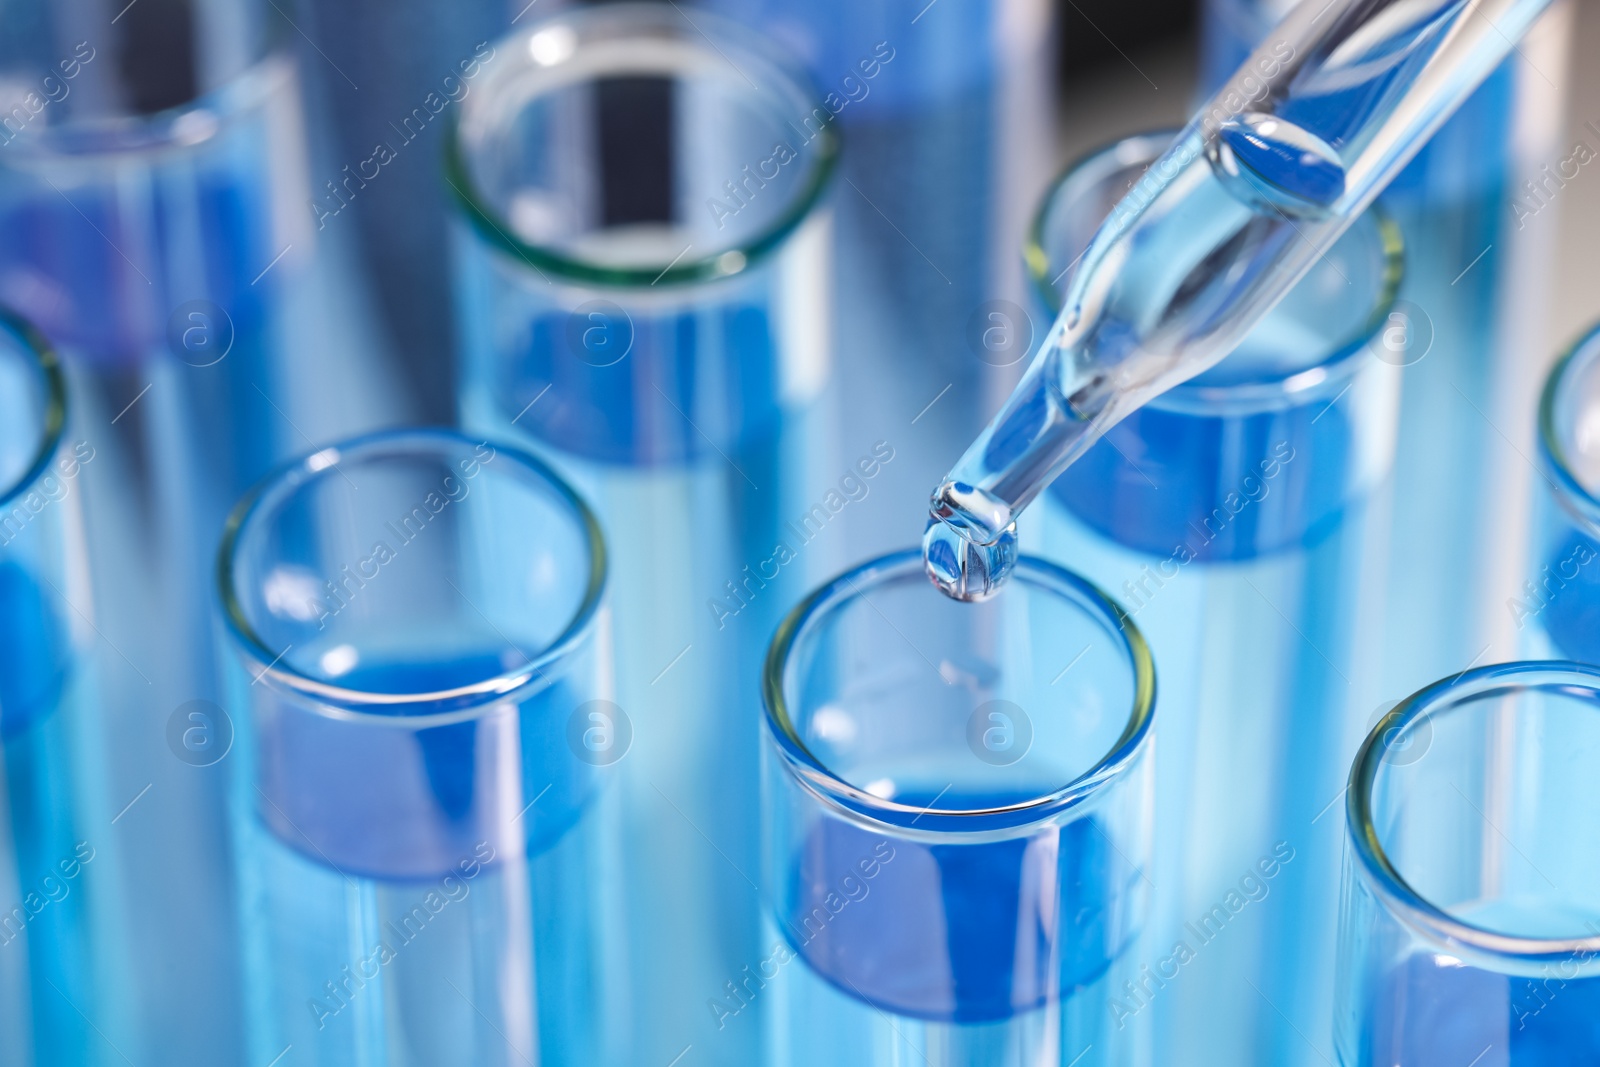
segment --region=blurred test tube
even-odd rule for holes
[[[823,586],[800,604],[777,631],[763,679],[767,745],[764,776],[765,881],[773,900],[761,955],[732,980],[716,1005],[726,1015],[758,1010],[769,1019],[763,1063],[778,1067],[990,1067],[1133,1067],[1150,1061],[1148,1014],[1129,1023],[1114,1011],[1126,983],[1142,979],[1137,951],[1149,904],[1155,674],[1143,637],[1117,606],[1075,575],[1027,556],[998,597],[973,606],[947,598],[925,579],[918,550],[872,560]]]
[[[1442,1067],[1470,1061],[1485,1067],[1552,1067],[1600,1060],[1600,869],[1600,796],[1592,769],[1600,743],[1600,668],[1568,661],[1518,661],[1458,672],[1408,697],[1375,726],[1355,760],[1341,812],[1346,834],[1339,940],[1336,1048],[1341,1067]]]
[[[1381,199],[1406,236],[1409,260],[1393,323],[1404,346],[1393,361],[1405,368],[1387,568],[1383,689],[1391,702],[1437,677],[1514,652],[1516,631],[1503,602],[1520,591],[1528,535],[1527,516],[1534,475],[1523,444],[1532,440],[1542,362],[1527,355],[1549,351],[1556,339],[1546,336],[1547,306],[1563,180],[1560,171],[1572,148],[1559,143],[1567,80],[1570,5],[1556,5],[1390,186]],[[1202,9],[1202,83],[1213,86],[1233,72],[1291,5],[1287,0],[1207,0]],[[1444,471],[1472,471],[1471,477],[1443,477]]]
[[[747,712],[770,629],[824,555],[809,543],[861,500],[895,454],[894,442],[877,441],[832,461],[817,402],[828,379],[828,214],[821,208],[836,154],[831,123],[816,117],[814,92],[757,37],[712,15],[660,5],[615,4],[560,16],[493,43],[449,145],[448,180],[462,204],[456,245],[463,422],[475,431],[516,438],[565,473],[594,501],[613,551],[618,683],[616,737],[628,868],[621,910],[598,917],[627,931],[631,982],[611,1009],[630,1018],[631,1063],[671,1060],[693,1044],[696,1062],[740,1067],[757,1061],[759,1026],[754,1012],[728,1023],[706,1007],[757,953],[762,899],[755,880],[758,832],[758,723]]]
[[[219,555],[220,594],[241,668],[231,675],[241,715],[234,803],[246,945],[249,1063],[267,1063],[292,1049],[293,1062],[338,1067],[353,1064],[501,1065],[603,1062],[629,1029],[606,1022],[622,965],[620,930],[607,922],[620,879],[610,764],[583,742],[612,703],[605,547],[592,512],[549,468],[513,449],[446,431],[397,431],[330,446],[284,468],[239,503]]]
[[[1217,367],[1159,397],[1114,428],[1054,484],[1042,546],[1116,591],[1146,633],[1163,672],[1152,918],[1136,985],[1118,991],[1118,1018],[1154,1020],[1157,1064],[1315,1064],[1328,1051],[1339,839],[1338,821],[1326,813],[1379,696],[1371,636],[1378,602],[1359,577],[1383,565],[1384,487],[1392,464],[1401,371],[1381,344],[1402,274],[1401,234],[1387,217],[1374,210],[1359,220],[1244,343]],[[1126,139],[1070,167],[1041,208],[1028,256],[1047,314],[1054,315],[1074,259],[1123,192],[1167,146],[1169,134]]]
[[[81,476],[96,454],[90,445],[69,435],[65,382],[55,355],[34,330],[8,315],[0,315],[0,636],[0,968],[0,1066],[95,1065],[115,1054],[97,1025],[120,1033],[125,1016],[126,947],[116,909],[116,812],[105,793],[103,704],[87,650],[95,639],[83,549]]]
[[[431,423],[449,423],[456,417],[454,363],[448,356],[455,342],[447,245],[452,193],[439,178],[438,161],[451,113],[475,88],[482,46],[507,32],[560,12],[567,0],[345,0],[314,2],[302,4],[300,54],[309,92],[324,123],[318,128],[312,193],[320,231],[336,231],[349,252],[348,270],[361,276],[380,320],[374,328],[396,371],[403,372],[416,417]]]
[[[1534,509],[1532,545],[1521,586],[1503,606],[1517,630],[1522,655],[1600,662],[1600,434],[1596,434],[1600,410],[1600,330],[1591,330],[1557,363],[1548,376],[1539,409],[1539,467],[1542,478]]]
[[[296,67],[284,44],[295,33],[274,4],[141,3],[26,3],[7,7],[0,43],[0,303],[25,310],[60,349],[75,399],[79,431],[96,456],[80,478],[97,640],[91,649],[103,679],[109,792],[124,812],[117,827],[125,862],[117,894],[128,917],[136,977],[125,989],[132,1029],[107,1028],[108,1039],[135,1061],[184,1065],[233,1061],[239,1053],[238,947],[224,808],[228,715],[219,690],[205,560],[214,549],[228,502],[285,453],[307,447],[333,423],[359,427],[381,416],[387,404],[383,377],[362,366],[352,299],[319,250],[309,192],[307,138]]]

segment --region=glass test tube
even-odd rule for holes
[[[233,513],[218,563],[224,611],[244,670],[236,675],[236,706],[245,709],[235,790],[242,913],[246,916],[249,1062],[266,1063],[292,1045],[297,1064],[492,1064],[601,1062],[620,959],[606,918],[614,908],[613,834],[605,797],[612,714],[607,617],[601,603],[607,564],[598,524],[584,503],[549,469],[524,453],[448,431],[390,432],[326,448],[280,471],[245,498]]]
[[[1600,408],[1600,329],[1593,329],[1582,337],[1549,373],[1539,407],[1539,464],[1543,482],[1536,507],[1529,573],[1519,591],[1504,603],[1518,631],[1523,654],[1569,658],[1585,662],[1600,662],[1600,504],[1595,495],[1600,485],[1600,442],[1591,428]]]
[[[1537,1067],[1595,1062],[1600,1056],[1600,804],[1592,768],[1600,748],[1600,668],[1568,662],[1538,661],[1484,666],[1434,684],[1403,701],[1375,727],[1353,764],[1345,806],[1347,823],[1336,1036],[1340,1067],[1437,1067],[1466,1062],[1489,1067]]]
[[[1531,440],[1541,365],[1522,356],[1545,351],[1560,339],[1545,336],[1561,185],[1560,161],[1572,153],[1561,145],[1571,5],[1557,5],[1397,177],[1379,200],[1407,236],[1407,270],[1396,309],[1406,344],[1389,358],[1405,370],[1394,481],[1382,657],[1384,699],[1392,701],[1465,664],[1514,653],[1516,632],[1502,605],[1521,588],[1529,532],[1523,504],[1535,488],[1527,460],[1504,442]],[[1213,85],[1232,74],[1292,4],[1278,0],[1206,0],[1202,7],[1202,83]],[[1471,478],[1440,477],[1444,470],[1473,470]]]
[[[769,1015],[765,1063],[778,1067],[1025,1064],[1049,1067],[1147,1063],[1141,1028],[1120,1025],[1108,1007],[1125,980],[1145,912],[1152,790],[1150,733],[1155,675],[1142,637],[1118,606],[1077,576],[1030,556],[1020,560],[1012,582],[995,599],[973,606],[948,599],[926,580],[918,550],[879,558],[837,578],[808,597],[783,621],[769,653],[763,684],[768,740],[764,773],[765,884],[772,906],[762,951],[729,980],[714,1005],[724,1021],[755,1009]]]
[[[4,1067],[74,1067],[101,1063],[111,1051],[92,1027],[113,1024],[122,965],[112,909],[114,810],[106,805],[99,707],[83,650],[95,638],[88,620],[89,591],[82,547],[80,473],[94,451],[87,443],[66,438],[66,396],[63,376],[54,354],[31,327],[0,313],[0,693],[0,1064]]]
[[[851,0],[705,0],[708,6],[771,37],[804,62],[822,93],[816,114],[840,131],[848,147],[841,157],[832,279],[837,309],[831,338],[839,365],[834,379],[843,425],[891,432],[903,458],[887,470],[866,506],[843,514],[852,550],[828,570],[898,548],[909,534],[897,517],[925,513],[928,492],[1010,392],[1044,330],[1027,321],[1028,281],[1014,253],[1057,161],[1055,108],[1058,6],[1044,0],[983,0],[930,6],[923,2],[861,3]]]
[[[409,376],[418,409],[412,417],[428,424],[453,422],[457,407],[453,389],[453,312],[450,296],[449,227],[453,203],[449,187],[440,181],[437,162],[449,122],[441,115],[474,90],[482,66],[499,58],[488,46],[517,20],[547,16],[564,6],[567,0],[540,0],[536,8],[497,0],[349,0],[338,4],[306,4],[295,13],[315,49],[303,49],[303,74],[339,152],[313,172],[330,180],[312,191],[329,230],[350,241],[350,271],[361,277],[380,313],[376,329],[390,367]]]
[[[108,792],[129,809],[116,826],[124,845],[120,888],[140,978],[124,987],[132,1030],[95,1022],[132,1061],[183,1067],[241,1060],[239,968],[225,811],[227,766],[170,740],[218,729],[221,697],[206,569],[230,503],[278,460],[336,421],[344,433],[373,421],[384,376],[352,372],[349,286],[311,251],[328,244],[312,227],[305,124],[294,63],[281,45],[293,33],[268,4],[69,4],[24,0],[8,10],[0,69],[0,304],[24,309],[59,348],[70,379],[79,432],[93,453],[80,478],[98,638],[87,649],[102,680]],[[215,709],[204,727],[189,719],[197,700]],[[313,366],[319,389],[294,389]]]
[[[1368,665],[1378,601],[1357,577],[1383,565],[1381,486],[1391,463],[1400,371],[1378,359],[1401,274],[1400,237],[1386,217],[1369,212],[1232,355],[1210,371],[1170,391],[1119,424],[1054,483],[1042,546],[1120,594],[1163,665],[1163,763],[1157,782],[1154,902],[1138,987],[1117,992],[1118,1018],[1154,1018],[1158,1063],[1286,1064],[1311,1061],[1327,1047],[1339,837],[1327,809],[1380,696]],[[1118,198],[1171,141],[1167,134],[1127,138],[1068,169],[1041,208],[1027,256],[1047,313],[1053,317],[1069,265]]]
[[[611,917],[631,946],[630,1033],[638,1043],[631,1062],[669,1061],[693,1044],[697,1062],[741,1067],[756,1061],[757,1025],[751,1017],[722,1034],[705,1004],[757,949],[761,906],[748,878],[758,865],[758,722],[746,713],[771,628],[820,561],[834,513],[862,497],[894,450],[891,443],[834,466],[814,403],[827,380],[827,219],[819,210],[834,160],[833,130],[812,117],[813,93],[759,39],[706,13],[686,14],[666,5],[607,5],[552,19],[495,43],[497,57],[461,108],[447,175],[463,204],[457,244],[464,425],[513,437],[573,476],[607,523],[614,567],[618,698],[634,741],[618,768],[624,800],[625,907]]]

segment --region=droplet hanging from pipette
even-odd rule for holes
[[[985,545],[969,539],[953,526],[936,518],[930,518],[924,537],[923,550],[925,569],[929,577],[940,590],[952,598],[969,602],[985,600],[996,592],[1015,565],[1017,554],[1015,523],[1006,527],[995,541]]]
[[[1231,196],[1255,208],[1276,209],[1291,217],[1314,218],[1326,216],[1345,191],[1345,170],[1337,151],[1312,132],[1275,116],[1251,112],[1221,124],[1205,148],[1213,171]]]

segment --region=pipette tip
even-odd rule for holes
[[[935,516],[930,516],[923,540],[925,570],[933,584],[949,597],[966,602],[984,601],[997,592],[1014,566],[1017,558],[1016,523],[1009,524],[994,542],[983,544],[971,540],[955,527]]]

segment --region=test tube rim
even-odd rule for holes
[[[1319,361],[1278,379],[1228,385],[1180,383],[1148,402],[1150,408],[1211,415],[1247,413],[1305,404],[1316,395],[1339,393],[1358,372],[1376,360],[1367,347],[1398,302],[1405,271],[1405,243],[1399,224],[1379,203],[1372,204],[1352,226],[1370,218],[1385,258],[1380,287],[1364,320],[1343,340],[1333,344]],[[1074,180],[1103,180],[1097,171],[1110,163],[1121,169],[1156,162],[1184,130],[1174,126],[1120,137],[1086,151],[1063,168],[1047,187],[1033,215],[1024,241],[1023,262],[1034,292],[1053,316],[1061,312],[1061,294],[1053,287],[1050,272],[1052,265],[1044,234],[1058,195]],[[1117,159],[1124,152],[1135,158]]]
[[[524,691],[549,684],[554,674],[547,669],[564,658],[593,631],[603,602],[610,565],[600,522],[584,498],[549,465],[521,449],[495,441],[477,440],[451,429],[422,427],[384,430],[344,440],[296,457],[268,474],[240,499],[228,516],[219,546],[215,571],[224,622],[242,653],[261,667],[257,680],[308,698],[319,715],[413,731],[479,717],[507,699],[525,699]],[[473,446],[489,442],[498,457],[507,457],[548,488],[570,508],[584,534],[589,556],[588,581],[582,598],[564,629],[544,648],[519,667],[467,685],[446,690],[420,693],[387,693],[353,689],[317,679],[294,668],[260,639],[245,612],[235,584],[234,556],[243,531],[273,490],[281,489],[284,498],[334,466],[326,463],[313,467],[313,462],[332,450],[341,462],[357,456],[398,452],[406,447]],[[396,715],[390,709],[405,706],[435,706],[437,711]]]
[[[820,585],[797,604],[780,623],[769,647],[762,674],[763,717],[767,732],[792,777],[824,804],[902,835],[922,833],[945,838],[958,834],[985,834],[1035,825],[1081,804],[1111,784],[1143,751],[1151,732],[1156,695],[1155,671],[1149,648],[1135,622],[1114,599],[1080,576],[1040,557],[1019,556],[1012,581],[1034,582],[1063,591],[1111,632],[1120,634],[1133,678],[1133,700],[1126,725],[1105,755],[1081,774],[1056,789],[1013,804],[981,809],[939,809],[905,804],[875,796],[837,775],[802,742],[791,719],[785,694],[785,666],[808,620],[843,598],[858,595],[863,587],[912,575],[924,580],[922,550],[914,548],[889,553],[861,564]]]
[[[463,218],[485,243],[563,281],[618,289],[670,287],[716,281],[745,274],[783,246],[787,238],[809,218],[828,190],[839,155],[839,140],[831,125],[822,127],[815,139],[808,180],[795,193],[792,204],[761,232],[734,247],[659,267],[600,266],[549,246],[531,243],[514,236],[513,228],[474,181],[462,143],[462,114],[451,114],[446,128],[443,165],[444,176]],[[713,13],[698,11],[693,22],[679,9],[675,21],[666,4],[623,2],[572,10],[531,25],[526,30],[500,38],[499,45],[526,44],[534,35],[560,23],[601,23],[613,21],[630,25],[681,28],[685,23],[716,51],[721,47],[700,28],[703,22],[729,42],[737,42],[775,75],[757,92],[790,92],[797,100],[821,107],[821,95],[810,76],[779,54],[763,38]],[[740,258],[730,261],[729,253],[738,253]]]
[[[1557,421],[1557,404],[1570,375],[1590,369],[1600,355],[1600,321],[1583,333],[1558,359],[1547,376],[1540,397],[1538,421],[1541,459],[1553,480],[1557,504],[1593,536],[1600,537],[1600,501],[1575,473]]]
[[[1506,934],[1462,920],[1428,900],[1402,876],[1382,846],[1373,815],[1372,794],[1391,743],[1415,720],[1445,713],[1473,698],[1528,689],[1581,688],[1600,696],[1600,666],[1559,659],[1492,664],[1474,668],[1431,684],[1406,698],[1380,719],[1362,743],[1353,762],[1346,793],[1346,830],[1350,849],[1365,880],[1390,913],[1415,932],[1453,954],[1480,958],[1498,969],[1511,970],[1571,958],[1580,953],[1591,960],[1600,954],[1600,936],[1581,938],[1545,938]]]
[[[0,307],[0,328],[11,334],[21,349],[33,356],[31,363],[40,378],[44,411],[39,442],[29,463],[13,485],[0,487],[0,508],[8,506],[43,477],[59,448],[65,431],[68,409],[68,400],[65,376],[58,355],[43,334],[25,319]]]
[[[226,119],[269,101],[296,74],[296,62],[284,43],[276,43],[226,81],[178,105],[148,114],[107,116],[74,120],[57,125],[25,130],[7,144],[6,164],[14,169],[48,166],[59,161],[78,166],[91,161],[117,166],[128,153],[178,153],[193,150],[212,141]],[[192,123],[191,115],[210,112],[219,121],[209,130]],[[185,129],[186,120],[195,128]]]

